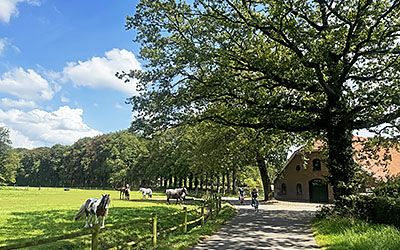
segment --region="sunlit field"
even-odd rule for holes
[[[171,219],[167,215],[183,209],[180,205],[168,205],[163,201],[141,201],[141,194],[137,191],[132,191],[130,198],[137,201],[128,201],[119,199],[119,192],[111,190],[88,190],[72,189],[69,191],[59,188],[38,188],[30,187],[29,189],[19,188],[0,188],[0,246],[12,244],[50,236],[55,236],[78,231],[82,229],[84,225],[84,220],[76,221],[73,220],[75,214],[87,198],[95,197],[99,198],[103,194],[107,193],[111,195],[111,200],[108,218],[106,220],[106,227],[115,224],[126,223],[136,218],[151,218],[151,213],[157,213],[159,216],[160,227],[168,227],[169,225],[180,224],[183,219],[181,215]],[[142,222],[144,223],[133,223],[117,230],[106,230],[100,234],[100,243],[104,247],[111,247],[117,245],[122,245],[126,242],[135,240],[139,236],[147,236],[151,234],[151,224]],[[71,240],[66,240],[55,243],[34,248],[35,249],[84,249],[89,247],[90,240],[90,236],[84,236]],[[152,200],[166,199],[162,193],[154,193]],[[190,218],[196,215],[189,215]]]

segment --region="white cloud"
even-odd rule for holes
[[[64,95],[61,95],[60,99],[62,103],[69,103],[70,101],[70,99],[63,94]]]
[[[9,129],[10,135],[10,139],[12,142],[13,147],[18,148],[26,148],[30,149],[42,146],[39,141],[33,141],[19,132],[15,130],[11,129]],[[5,126],[3,123],[2,126]]]
[[[31,69],[25,70],[22,68],[16,68],[3,74],[0,78],[0,92],[10,94],[16,97],[28,100],[48,100],[52,99],[55,90],[51,89],[49,82],[33,70]]]
[[[135,82],[125,83],[117,78],[115,77],[116,72],[124,71],[128,71],[132,69],[140,69],[140,64],[135,57],[133,53],[124,49],[120,50],[115,48],[106,52],[104,57],[93,57],[89,60],[85,61],[71,62],[67,64],[63,71],[64,81],[72,81],[77,86],[84,86],[94,88],[112,89],[120,91],[129,95],[135,95],[137,94]]]
[[[40,5],[40,1],[38,0],[0,0],[0,21],[7,23],[9,22],[12,16],[18,16],[19,12],[17,6],[17,4],[25,2],[31,5],[35,5],[38,6]]]
[[[101,132],[89,127],[82,119],[83,113],[83,109],[75,109],[68,106],[64,106],[52,112],[36,109],[26,112],[16,109],[5,111],[0,108],[0,119],[3,125],[4,126],[10,129],[10,136],[14,147],[25,147],[29,148],[41,146],[50,146],[58,143],[68,145],[73,143],[80,138],[93,136],[101,134]]]
[[[11,48],[14,52],[18,53],[22,52],[21,51],[17,46],[13,45],[7,37],[2,37],[4,38],[0,38],[0,55],[4,54],[4,52],[5,52],[7,48]]]
[[[37,106],[35,102],[22,99],[15,100],[15,99],[6,98],[2,98],[0,101],[0,106],[4,107],[13,108],[34,108]]]

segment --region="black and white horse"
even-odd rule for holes
[[[176,203],[178,203],[178,199],[181,203],[185,197],[188,193],[187,189],[185,188],[178,188],[176,189],[167,189],[166,192],[167,199],[167,203],[170,204],[169,199],[171,198],[176,199]]]
[[[152,189],[148,188],[141,188],[138,190],[142,193],[142,197],[143,199],[146,198],[146,194],[149,198],[152,198]]]
[[[75,221],[81,218],[84,214],[86,215],[86,219],[85,228],[94,226],[92,225],[94,224],[98,224],[100,218],[101,222],[101,228],[104,228],[105,217],[106,217],[108,213],[108,209],[110,202],[110,195],[108,194],[104,194],[106,195],[102,195],[101,199],[94,198],[90,198],[83,204],[78,212],[75,217]]]
[[[126,187],[116,188],[116,190],[120,192],[120,199],[125,199],[130,200],[130,189],[129,185],[126,185]]]

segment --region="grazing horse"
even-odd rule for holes
[[[181,203],[185,197],[188,193],[186,188],[178,188],[176,189],[167,189],[166,192],[167,199],[167,203],[170,204],[169,199],[171,198],[176,199],[176,204],[178,203],[178,199]]]
[[[143,199],[146,198],[146,194],[149,198],[152,198],[152,190],[149,188],[140,188],[139,191],[142,192],[142,197]]]
[[[86,219],[85,228],[94,226],[93,225],[93,223],[98,224],[99,220],[100,217],[101,221],[101,228],[104,228],[105,217],[107,216],[108,212],[108,207],[110,203],[110,195],[108,194],[104,194],[106,195],[102,195],[101,199],[94,198],[90,198],[83,204],[78,212],[75,217],[75,221],[79,219],[84,215],[82,214],[86,214]]]
[[[128,184],[126,187],[116,188],[116,190],[120,192],[120,199],[125,199],[130,200],[130,189]]]

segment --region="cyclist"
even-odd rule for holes
[[[254,188],[251,193],[252,203],[251,201],[251,206],[253,206],[257,211],[258,207],[258,202],[257,197],[258,199],[258,193],[257,189]]]
[[[245,192],[243,188],[241,188],[243,187],[239,188],[239,200],[242,205],[244,201],[244,198]]]

